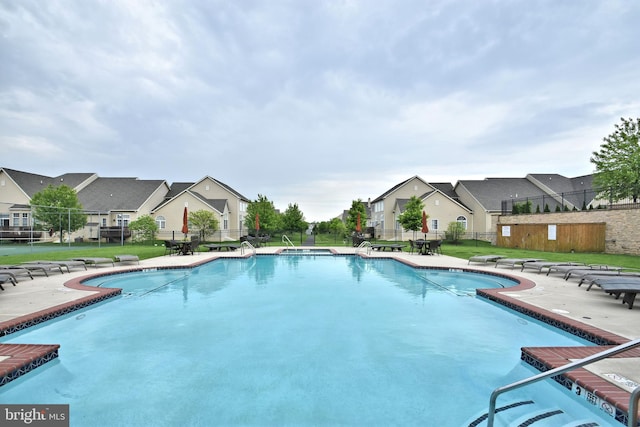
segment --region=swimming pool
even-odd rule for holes
[[[191,270],[166,270],[99,277],[91,281],[93,285],[124,288],[122,296],[2,339],[8,343],[61,343],[60,358],[0,388],[0,400],[4,403],[70,403],[71,425],[400,425],[465,426],[486,412],[490,392],[497,387],[534,374],[534,370],[520,361],[520,346],[590,345],[589,343],[473,296],[474,287],[503,287],[514,283],[496,276],[447,271],[416,270],[393,260],[367,260],[352,256],[255,256],[248,259],[221,259]],[[597,420],[600,426],[611,425],[549,382],[507,394],[498,405],[534,400],[537,408],[561,406],[569,416]]]

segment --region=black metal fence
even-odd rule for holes
[[[501,205],[501,215],[577,211],[582,211],[598,209],[636,209],[640,208],[640,203],[637,196],[620,197],[620,194],[632,194],[635,192],[629,189],[612,188],[585,190],[552,194],[543,194],[517,198],[513,198],[502,200]]]

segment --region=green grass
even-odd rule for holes
[[[47,251],[45,247],[39,246],[37,252],[31,253],[20,253],[0,256],[0,264],[18,264],[24,262],[38,260],[65,260],[77,257],[104,257],[113,258],[114,255],[127,254],[137,255],[141,260],[164,255],[165,249],[161,243],[157,246],[147,245],[126,244],[125,246],[103,246],[101,247],[76,245],[69,247],[52,246],[50,251]],[[3,244],[3,248],[8,247]],[[20,248],[24,252],[25,248]]]
[[[632,269],[640,269],[640,256],[596,253],[560,253],[496,247],[487,242],[481,241],[466,240],[454,245],[445,241],[442,246],[443,254],[466,260],[475,255],[485,255],[494,254],[514,258],[538,258],[550,261],[567,261],[582,262],[588,264],[603,264],[614,265]],[[47,251],[45,246],[40,246],[37,253],[27,253],[6,255],[0,256],[0,264],[18,264],[22,262],[37,260],[63,260],[78,257],[112,257],[119,254],[128,254],[137,255],[141,260],[164,255],[165,251],[163,244],[159,241],[156,246],[145,244],[126,244],[125,246],[113,245],[99,247],[91,246],[74,245],[68,248],[52,245],[51,251]],[[328,235],[318,235],[316,239],[316,246],[345,246],[344,240]],[[283,246],[280,240],[269,242],[268,246]],[[298,246],[299,236],[297,240],[292,242]],[[376,241],[379,243],[396,243],[392,242]],[[405,252],[409,249],[406,241]],[[350,247],[350,239],[346,245]]]

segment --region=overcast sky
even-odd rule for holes
[[[536,1],[498,0],[441,1],[381,0],[326,1],[314,0],[268,1],[0,0],[0,166],[50,176],[71,172],[94,172],[103,177],[123,176],[191,183],[209,175],[227,184],[252,200],[264,194],[283,212],[290,203],[297,203],[308,221],[327,220],[351,206],[351,200],[373,198],[415,174],[432,183],[491,177],[523,177],[530,173],[557,173],[570,177],[593,173],[590,157],[622,117],[638,117],[640,109],[640,2],[625,0]]]

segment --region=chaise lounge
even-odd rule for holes
[[[76,268],[81,268],[86,270],[86,266],[84,262],[80,261],[67,260],[65,261],[60,261],[40,260],[35,261],[31,261],[30,263],[39,264],[51,264],[66,268],[67,272],[69,273],[71,269]]]
[[[500,259],[506,258],[505,256],[497,255],[477,255],[469,258],[468,263],[469,264],[472,262],[477,263],[481,263],[485,264],[490,263],[494,263]]]
[[[0,265],[0,274],[4,274],[9,275],[17,282],[17,276],[27,276],[33,280],[33,276],[30,270],[27,269],[20,266],[14,265]]]
[[[115,266],[114,260],[110,258],[94,257],[88,257],[86,258],[74,258],[71,260],[76,261],[82,261],[87,265],[93,265],[96,269],[98,264],[110,264],[113,266]]]
[[[48,273],[53,271],[57,271],[63,274],[62,266],[55,264],[47,263],[49,264],[41,264],[31,261],[30,262],[20,263],[20,267],[24,268],[32,272],[36,272],[36,271],[44,273],[44,275],[48,277]]]
[[[527,269],[532,269],[536,270],[540,274],[543,269],[548,269],[553,267],[562,266],[585,266],[585,263],[565,262],[561,262],[539,261],[533,261],[529,262],[526,262],[522,264],[521,272]]]
[[[8,282],[12,283],[14,287],[15,285],[16,287],[16,282],[15,280],[11,275],[2,273],[4,274],[0,274],[0,290],[4,291],[4,287],[2,285]]]
[[[495,265],[496,269],[499,265],[503,265],[510,266],[512,269],[518,266],[522,267],[523,264],[527,262],[542,261],[544,261],[542,259],[530,258],[501,258],[496,261]]]
[[[114,255],[114,260],[119,263],[130,263],[134,262],[138,264],[139,264],[139,257],[136,255]]]
[[[591,285],[595,284],[601,288],[606,292],[615,295],[617,300],[621,294],[624,294],[622,302],[628,304],[628,308],[632,310],[636,295],[636,294],[640,292],[640,277],[602,277],[595,279]]]

